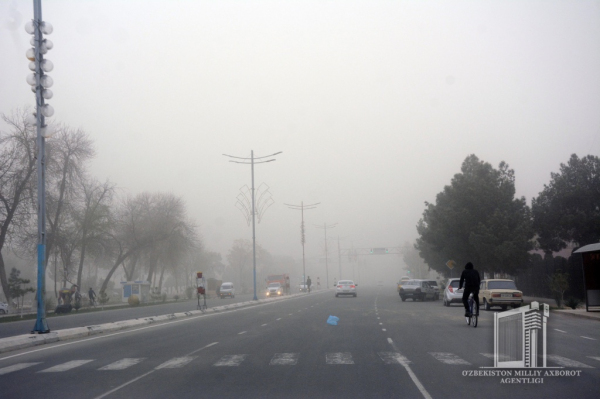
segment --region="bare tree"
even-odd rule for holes
[[[4,294],[9,302],[11,298],[2,251],[6,244],[10,242],[13,233],[27,223],[33,208],[33,191],[31,186],[36,165],[36,159],[35,132],[32,125],[26,122],[27,110],[17,110],[8,116],[2,113],[2,120],[9,126],[10,131],[6,132],[0,131],[0,280]]]

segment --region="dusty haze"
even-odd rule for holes
[[[54,49],[45,56],[53,62],[54,120],[87,130],[98,149],[90,171],[98,178],[114,180],[124,193],[167,190],[183,197],[208,249],[226,254],[235,238],[251,238],[251,230],[234,204],[239,188],[250,183],[250,167],[231,163],[221,153],[248,157],[252,148],[257,156],[283,151],[275,162],[256,166],[256,184],[269,184],[275,202],[257,227],[257,241],[271,253],[301,258],[300,213],[287,208],[283,203],[320,202],[318,208],[306,212],[308,258],[323,258],[323,232],[313,224],[338,223],[328,234],[335,268],[338,234],[343,248],[391,247],[414,241],[425,200],[432,202],[471,152],[495,166],[504,160],[515,170],[517,194],[531,201],[572,153],[600,155],[600,2],[502,1],[460,2],[328,1],[43,1],[43,19],[54,24]],[[33,15],[32,1],[0,1],[0,112],[6,112],[35,102],[27,84],[29,36],[22,27]],[[382,260],[389,268],[402,262],[395,256]]]

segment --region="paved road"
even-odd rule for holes
[[[465,325],[461,307],[444,308],[439,302],[401,302],[393,288],[361,288],[358,298],[334,298],[331,291],[215,314],[206,315],[100,336],[8,353],[0,357],[0,390],[2,397],[87,398],[187,398],[198,397],[221,398],[309,397],[320,398],[340,397],[361,398],[401,397],[410,398],[449,398],[482,397],[499,399],[557,397],[595,398],[600,396],[599,376],[600,358],[598,322],[551,315],[549,323],[549,366],[569,366],[556,370],[580,370],[580,377],[546,377],[538,384],[502,383],[500,377],[466,377],[463,373],[494,365],[488,354],[493,352],[493,312],[483,312],[477,329]],[[341,318],[338,326],[326,325],[329,314]]]

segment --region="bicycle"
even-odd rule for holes
[[[470,316],[469,317],[465,317],[466,319],[467,325],[471,325],[475,328],[477,327],[478,323],[478,310],[479,310],[474,299],[473,294],[470,294],[469,299],[468,297],[469,312]]]

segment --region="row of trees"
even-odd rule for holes
[[[141,275],[161,288],[166,274],[184,283],[188,275],[198,267],[197,261],[216,255],[205,252],[197,235],[194,223],[187,218],[184,200],[170,193],[143,193],[132,196],[119,196],[115,184],[109,181],[100,181],[89,175],[88,164],[95,154],[92,140],[84,131],[56,124],[52,138],[47,141],[47,195],[46,199],[47,211],[46,265],[47,275],[60,285],[75,284],[81,287],[85,271],[90,275],[93,269],[104,268],[108,273],[101,282],[100,293],[105,292],[115,272],[120,268],[128,280]],[[0,280],[4,294],[10,300],[11,295],[3,253],[11,249],[23,256],[34,258],[37,239],[36,141],[34,127],[26,121],[26,110],[18,110],[9,115],[1,115],[9,130],[0,132]]]
[[[529,208],[524,197],[515,198],[515,173],[505,162],[501,162],[497,169],[473,155],[468,156],[462,164],[461,173],[456,174],[449,185],[437,195],[435,203],[425,203],[426,208],[417,226],[418,236],[415,247],[429,267],[446,276],[450,271],[444,264],[449,260],[454,260],[461,265],[471,260],[481,272],[513,274],[544,262],[532,256],[532,250],[539,249],[549,257],[554,252],[571,246],[575,248],[600,241],[600,158],[590,155],[580,158],[573,153],[567,164],[561,164],[559,173],[551,173],[551,181],[533,201]]]

